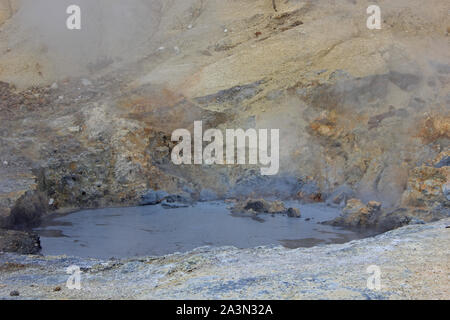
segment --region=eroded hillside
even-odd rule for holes
[[[381,201],[386,208],[413,208],[423,220],[446,214],[449,205],[450,61],[448,2],[440,0],[420,1],[414,0],[378,1],[383,17],[382,30],[367,30],[367,2],[362,0],[342,1],[279,1],[276,13],[270,0],[233,1],[206,0],[140,1],[128,1],[118,10],[102,9],[100,0],[90,12],[103,12],[103,18],[87,23],[86,30],[74,36],[57,23],[64,24],[64,1],[46,1],[38,8],[30,1],[2,1],[1,13],[6,2],[19,8],[10,10],[0,32],[0,109],[1,125],[0,209],[4,226],[27,224],[46,212],[59,209],[137,204],[143,193],[150,189],[186,194],[198,200],[204,192],[222,198],[250,195],[288,197],[309,201],[330,201],[340,205],[342,197]],[[172,130],[179,128],[191,129],[195,120],[202,120],[205,128],[280,128],[280,173],[274,177],[262,177],[257,166],[174,166],[170,160]],[[121,26],[119,18],[133,16],[130,7],[140,12],[126,31]],[[45,22],[31,13],[46,14],[50,8],[55,9]]]

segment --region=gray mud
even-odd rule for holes
[[[233,215],[227,208],[227,204],[220,202],[199,203],[189,208],[165,209],[160,206],[153,206],[91,210],[87,210],[53,218],[35,230],[41,235],[42,255],[63,255],[96,258],[126,258],[138,256],[156,256],[188,251],[203,246],[219,247],[224,246],[234,246],[238,248],[250,248],[265,245],[282,245],[289,248],[309,247],[322,244],[341,243],[364,237],[366,235],[335,227],[318,224],[321,222],[332,219],[339,215],[339,211],[321,204],[300,205],[295,202],[287,202],[288,206],[300,208],[302,214],[302,218],[290,218],[285,215],[261,214],[257,216],[251,215]]]

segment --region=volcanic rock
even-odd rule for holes
[[[39,236],[33,233],[25,232],[21,231],[9,230],[0,229],[0,252],[16,252],[22,254],[37,254],[41,249],[40,243]]]

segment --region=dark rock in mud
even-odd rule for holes
[[[167,209],[183,208],[188,207],[194,203],[194,202],[191,196],[187,193],[180,193],[182,194],[178,194],[170,195],[166,196],[161,203],[162,206]]]
[[[297,208],[290,208],[287,210],[287,214],[289,217],[300,218],[301,216],[300,210]]]
[[[375,228],[382,232],[399,228],[406,225],[419,224],[423,224],[436,221],[448,217],[450,214],[446,210],[441,208],[437,208],[433,210],[428,210],[413,208],[398,208],[384,212],[377,218]]]
[[[289,208],[287,209],[282,201],[269,201],[262,199],[247,199],[247,200],[236,203],[232,210],[233,213],[247,213],[258,214],[262,213],[271,214],[286,214],[290,217],[301,217],[300,210],[295,208]]]
[[[177,203],[191,204],[193,203],[193,199],[192,198],[189,194],[185,193],[180,193],[182,194],[175,194],[164,197],[164,201],[168,203],[174,203],[179,202]]]
[[[12,230],[8,230],[0,229],[0,252],[13,252],[21,254],[37,254],[41,249],[39,236],[33,233]]]
[[[372,227],[379,229],[377,230],[386,231],[391,230],[410,224],[412,220],[408,215],[408,211],[404,208],[400,208],[400,209],[389,212],[384,214],[377,219],[377,222]]]
[[[284,204],[280,201],[275,201],[271,202],[263,199],[249,199],[243,203],[237,204],[234,208],[239,210],[240,209],[247,212],[260,213],[282,213],[286,211]]]
[[[169,202],[166,200],[164,200],[161,204],[162,207],[166,209],[171,209],[184,208],[189,207],[189,205],[185,203],[175,202]]]
[[[139,204],[139,205],[143,206],[148,205],[155,205],[161,202],[167,197],[170,195],[166,192],[161,190],[159,191],[150,190],[145,193],[145,194],[141,196],[141,200]]]
[[[170,194],[164,191],[159,191],[149,190],[145,194],[141,196],[141,200],[139,204],[142,206],[148,205],[152,205],[161,204],[166,207],[174,208],[185,207],[190,204],[194,202],[190,194],[186,193],[186,192],[178,194]]]

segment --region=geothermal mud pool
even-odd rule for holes
[[[232,215],[224,202],[207,202],[185,208],[165,209],[159,205],[153,206],[91,210],[82,211],[63,216],[54,217],[35,230],[41,235],[42,255],[63,255],[96,258],[127,258],[135,256],[156,256],[186,251],[205,246],[219,247],[224,246],[234,246],[240,248],[250,248],[263,245],[282,245],[288,248],[309,247],[322,244],[341,243],[355,239],[362,238],[363,234],[335,227],[320,224],[320,222],[332,219],[339,215],[339,211],[321,204],[299,205],[295,201],[288,204],[301,209],[302,218],[290,218],[282,214],[273,215],[267,214],[255,215]]]

